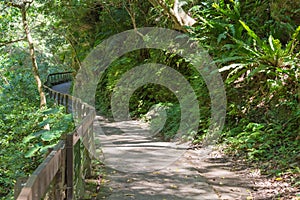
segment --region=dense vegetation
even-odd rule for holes
[[[221,72],[226,88],[228,106],[225,127],[219,142],[226,146],[226,151],[231,155],[241,157],[253,165],[259,166],[264,173],[279,175],[286,173],[300,174],[300,90],[299,85],[300,67],[300,44],[300,1],[258,0],[236,1],[218,0],[159,1],[153,0],[140,2],[136,0],[121,0],[105,1],[99,0],[71,1],[41,1],[37,0],[26,4],[27,17],[34,44],[41,80],[45,81],[47,74],[71,69],[77,71],[86,55],[103,40],[117,33],[138,27],[154,26],[175,29],[187,34],[207,50]],[[36,83],[32,70],[28,44],[23,30],[21,10],[8,0],[0,3],[0,25],[1,29],[0,40],[0,142],[1,147],[0,194],[5,199],[11,198],[13,186],[17,177],[29,175],[43,157],[47,147],[53,145],[60,135],[71,128],[71,116],[64,114],[62,108],[57,108],[50,100],[46,108],[40,108],[40,101]],[[161,63],[172,67],[186,77],[199,99],[201,116],[198,133],[189,132],[189,139],[196,143],[200,143],[210,123],[210,97],[204,81],[191,64],[172,52],[150,49],[144,49],[128,53],[115,61],[106,71],[99,81],[96,97],[96,107],[100,113],[111,116],[110,98],[114,87],[123,74],[137,65],[148,63]],[[158,111],[162,107],[167,109],[167,121],[161,132],[161,138],[168,140],[177,132],[180,116],[180,104],[171,91],[161,85],[149,84],[137,90],[130,99],[130,109],[132,117],[149,119],[147,113],[153,105]],[[185,11],[188,17],[179,19],[174,13],[176,4]],[[47,123],[51,126],[50,132],[43,129]],[[159,123],[154,120],[150,124],[155,127]],[[299,180],[295,179],[293,185],[300,185]],[[23,0],[19,2],[30,2]]]
[[[18,8],[11,7],[10,5],[5,5],[1,1],[0,8],[1,9],[0,22],[1,31],[0,42],[0,126],[0,199],[13,199],[13,189],[17,179],[23,177],[27,177],[35,170],[47,153],[49,148],[54,146],[63,134],[73,129],[72,115],[65,115],[65,109],[56,105],[49,99],[47,107],[40,108],[40,102],[39,93],[37,89],[37,83],[32,72],[32,66],[28,43],[24,37],[22,26],[21,13]],[[43,19],[44,16],[38,10],[30,8],[27,12],[30,19],[30,23],[33,27],[31,32],[35,40],[36,54],[42,81],[45,82],[48,74],[52,72],[63,71],[71,68],[65,67],[58,57],[55,53],[56,48],[54,43],[48,41],[53,39],[53,35],[45,36],[48,27],[40,28],[45,21],[31,21],[36,17]],[[62,38],[54,36],[57,46]],[[52,22],[49,19],[47,23]]]

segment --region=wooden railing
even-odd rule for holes
[[[84,185],[84,177],[90,175],[91,154],[95,152],[93,136],[93,121],[95,117],[95,108],[68,94],[62,94],[50,88],[53,85],[71,80],[71,72],[63,73],[50,74],[44,87],[48,94],[59,104],[65,106],[67,111],[70,112],[72,108],[73,115],[76,116],[77,125],[74,131],[64,136],[53,149],[44,160],[27,180],[23,187],[15,190],[15,197],[19,200],[39,200],[44,198],[57,200],[64,199],[70,200],[74,199],[74,195],[80,197],[82,194],[82,185]]]
[[[51,86],[66,82],[71,81],[72,81],[73,77],[73,72],[62,72],[58,73],[54,73],[50,74],[47,76],[47,80],[45,84],[46,86],[51,87]]]

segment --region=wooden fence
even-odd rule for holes
[[[90,175],[91,153],[95,151],[93,140],[93,121],[95,117],[95,108],[83,102],[79,99],[67,94],[60,93],[50,88],[53,85],[72,80],[71,72],[63,73],[50,74],[44,87],[48,93],[57,103],[66,107],[67,112],[71,112],[72,108],[73,115],[76,116],[77,125],[74,131],[64,136],[52,150],[44,160],[27,180],[23,187],[15,187],[15,198],[18,200],[39,200],[44,198],[57,200],[64,199],[71,200],[82,195],[85,175],[86,176]]]
[[[58,73],[54,73],[50,74],[47,76],[47,80],[45,84],[46,86],[51,87],[51,86],[66,82],[71,81],[72,81],[73,77],[73,72],[62,72]]]

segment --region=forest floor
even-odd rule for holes
[[[234,159],[223,154],[221,147],[193,147],[186,144],[179,144],[175,142],[164,142],[153,136],[149,135],[148,126],[144,122],[138,121],[114,122],[108,120],[101,116],[97,116],[94,123],[94,127],[96,147],[99,153],[99,160],[95,166],[93,166],[94,177],[87,181],[87,199],[100,199],[123,200],[130,199],[152,200],[201,199],[248,199],[262,200],[265,199],[286,199],[299,200],[300,188],[291,187],[289,180],[288,173],[286,179],[283,178],[269,177],[261,175],[259,170],[246,164],[242,161],[238,159]],[[69,82],[61,85],[53,86],[55,90],[68,93],[70,86]]]

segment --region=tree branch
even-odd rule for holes
[[[1,47],[14,43],[21,41],[27,40],[26,39],[26,37],[25,37],[18,39],[9,41],[3,42],[0,43],[0,47]]]
[[[11,0],[12,1],[4,1],[4,4],[11,7],[15,7],[21,9],[24,5],[23,1],[18,2],[20,3],[15,3]]]
[[[183,27],[186,26],[193,26],[196,22],[193,18],[188,15],[182,8],[182,7],[184,4],[185,3],[178,1],[180,0],[174,0],[174,4],[173,8],[169,8],[165,1],[163,0],[148,0],[154,7],[161,6],[159,7],[163,8],[165,14],[171,17],[173,21],[175,24],[174,28],[184,31],[186,31],[187,30]]]
[[[129,7],[128,9],[126,5],[124,5],[124,7],[125,9],[129,15],[133,24],[133,27],[135,31],[137,29],[136,24],[135,18],[135,14],[132,8],[132,4],[131,4],[130,0],[129,1]]]
[[[31,5],[29,4],[33,3],[33,0],[23,0],[17,1],[17,4],[15,1],[11,0],[9,1],[4,1],[4,3],[5,5],[15,7],[21,9],[28,4]]]
[[[137,28],[136,24],[135,15],[134,11],[132,7],[131,1],[129,0],[129,7],[128,9],[126,5],[124,5],[124,6],[130,17],[132,22],[133,26],[135,32],[142,37],[145,36],[137,30]]]

